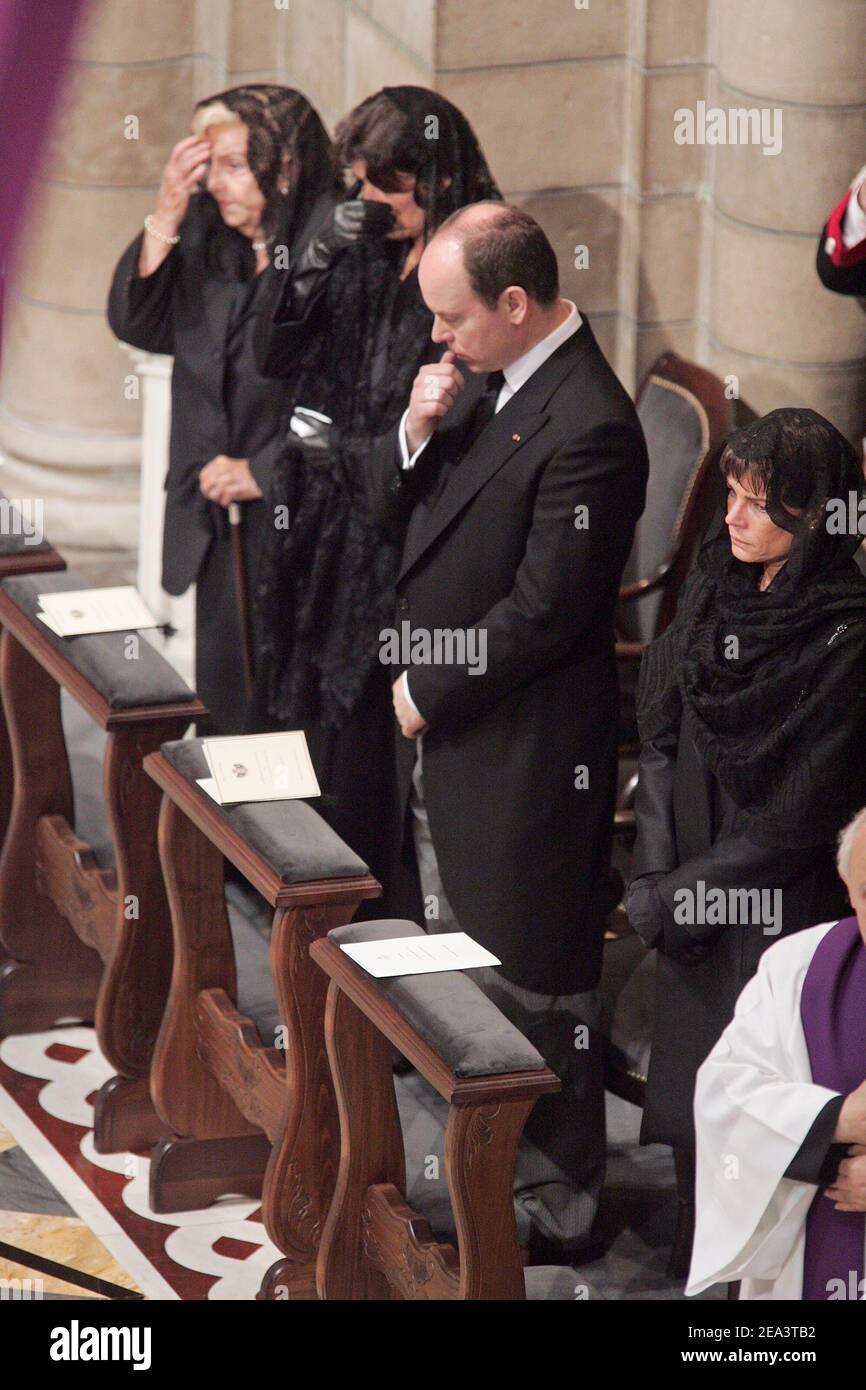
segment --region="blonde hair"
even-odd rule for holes
[[[240,116],[218,99],[195,110],[192,119],[192,133],[200,139],[210,126],[220,124],[245,125]]]

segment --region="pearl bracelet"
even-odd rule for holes
[[[153,224],[152,214],[148,214],[144,220],[145,229],[154,237],[164,243],[170,245],[177,245],[181,239],[179,234],[172,236],[167,236],[158,230]]]

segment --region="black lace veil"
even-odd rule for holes
[[[291,246],[318,196],[338,184],[331,142],[322,120],[310,102],[297,90],[275,84],[253,83],[210,95],[196,104],[195,112],[219,101],[240,118],[248,129],[248,162],[266,202],[261,222],[269,244]],[[248,279],[256,271],[248,239],[225,225],[214,200],[206,193],[203,198],[212,230],[207,242],[214,270],[232,278]]]
[[[770,518],[794,536],[789,556],[765,591],[757,586],[763,566],[735,559],[726,530],[705,545],[680,598],[674,623],[645,651],[638,688],[638,724],[644,742],[677,728],[688,709],[691,732],[706,769],[715,774],[741,812],[746,833],[757,843],[789,846],[826,844],[866,799],[866,581],[852,558],[864,537],[858,528],[859,502],[866,494],[862,468],[853,447],[829,421],[809,409],[779,409],[729,436],[720,462],[725,473],[765,487]],[[835,507],[844,503],[845,525],[835,524]]]
[[[402,416],[415,374],[435,350],[430,338],[433,318],[422,300],[416,270],[400,281],[408,243],[384,240],[357,245],[339,259],[329,279],[318,330],[305,342],[296,373],[287,381],[287,407],[302,405],[319,410],[333,421],[327,467],[310,468],[290,442],[274,469],[269,506],[284,505],[293,519],[290,529],[271,533],[257,597],[264,635],[263,650],[267,671],[267,703],[270,715],[296,728],[311,720],[337,728],[360,701],[378,659],[378,632],[392,620],[398,554],[377,532],[365,502],[364,474],[372,440],[387,433]],[[368,99],[342,123],[337,133],[338,159],[345,164],[364,157],[369,178],[384,191],[400,189],[397,172],[416,175],[416,201],[424,208],[427,239],[442,221],[465,204],[501,197],[469,122],[450,102],[433,92],[415,87],[387,88]]]
[[[473,202],[502,198],[470,123],[458,108],[437,92],[407,85],[384,88],[365,100],[339,124],[334,142],[338,159],[345,167],[360,159],[366,164],[368,179],[385,192],[399,191],[398,173],[414,175],[417,181],[415,199],[425,212],[425,231],[427,239],[451,213]]]

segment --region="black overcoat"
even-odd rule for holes
[[[108,300],[108,321],[117,338],[150,352],[173,354],[170,433],[161,581],[168,594],[180,595],[197,582],[196,688],[213,715],[208,732],[241,732],[245,723],[245,694],[226,509],[202,497],[197,476],[204,465],[219,454],[248,458],[252,474],[266,499],[272,470],[281,445],[280,423],[285,392],[282,384],[259,374],[253,351],[253,333],[262,276],[254,286],[210,272],[203,244],[209,228],[202,193],[192,195],[178,243],[152,275],[140,277],[137,270],[143,232],[124,251],[115,270]],[[254,592],[267,521],[265,499],[243,503],[244,544],[250,593]],[[293,246],[296,251],[333,206],[333,195],[325,194],[315,203]]]
[[[769,848],[756,845],[743,833],[741,813],[715,776],[702,765],[693,735],[692,715],[687,706],[677,728],[642,745],[636,806],[638,831],[634,862],[634,880],[660,873],[656,907],[665,942],[657,954],[655,1023],[641,1136],[643,1143],[662,1142],[688,1149],[694,1148],[693,1099],[697,1071],[731,1019],[739,993],[755,973],[762,953],[783,935],[846,915],[847,896],[836,873],[833,844],[804,848]],[[675,920],[685,916],[684,888],[705,896],[713,889],[765,890],[780,897],[766,897],[767,919],[707,928]],[[646,913],[652,913],[653,895],[640,902],[640,887],[633,882],[629,895],[629,915],[643,936]],[[677,951],[702,934],[701,958],[688,964]]]
[[[400,471],[396,432],[379,441],[370,460],[370,501],[386,534],[405,538],[394,619],[396,632],[476,628],[486,634],[486,671],[470,675],[468,665],[411,665],[411,696],[431,727],[424,735],[424,794],[444,887],[461,927],[500,957],[504,976],[528,989],[557,994],[589,989],[598,981],[605,915],[610,906],[609,857],[615,796],[618,698],[614,646],[614,614],[620,577],[644,501],[648,457],[637,415],[585,322],[507,402],[461,459],[462,442],[485,379],[470,375],[457,403],[410,473]],[[408,800],[416,744],[397,733],[401,804]]]

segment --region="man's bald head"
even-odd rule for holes
[[[457,211],[440,226],[430,244],[450,245],[460,252],[472,289],[489,309],[495,308],[503,292],[511,286],[519,286],[542,308],[550,308],[559,298],[559,277],[555,252],[539,223],[521,208],[493,201],[487,201],[470,205]]]
[[[424,251],[419,267],[419,283],[425,303],[434,315],[432,339],[453,354],[453,358],[475,373],[504,369],[554,330],[569,313],[568,306],[559,298],[556,256],[540,225],[523,210],[490,201],[467,206],[443,223]]]

